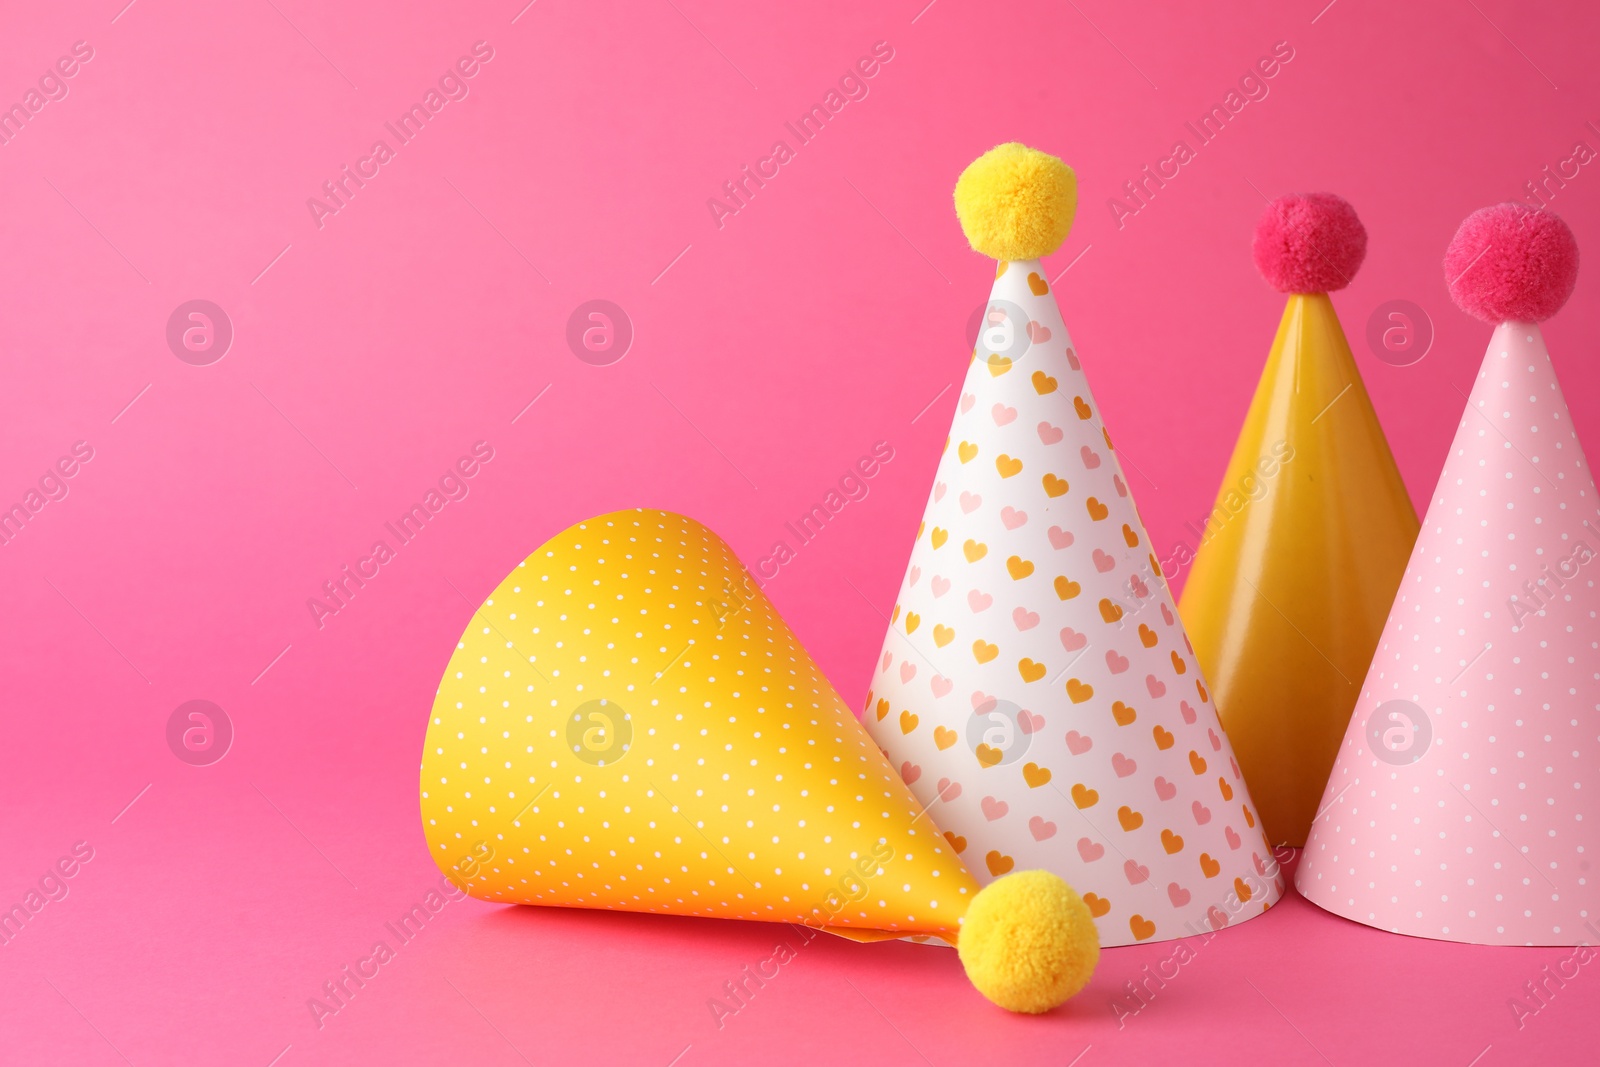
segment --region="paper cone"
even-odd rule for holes
[[[1595,942],[1600,898],[1593,866],[1600,853],[1600,751],[1596,744],[1600,599],[1600,518],[1595,487],[1537,325],[1508,321],[1496,328],[1347,731],[1295,881],[1300,893],[1327,910],[1385,930],[1432,938],[1486,944],[1570,945]]]
[[[561,532],[522,562],[473,615],[441,682],[427,734],[420,776],[422,822],[434,861],[469,893],[484,900],[810,924],[865,938],[912,932],[950,938],[978,886],[728,546],[702,525],[676,514],[639,509],[604,515]]]
[[[1417,518],[1327,293],[1291,294],[1210,517],[1188,528],[1199,548],[1179,606],[1200,664],[1211,683],[1219,712],[1271,843],[1303,846],[1416,536]]]
[[[1037,259],[1002,264],[876,672],[864,721],[981,882],[1021,866],[1050,869],[1085,894],[1105,945],[1175,938],[1258,914],[1280,897],[1282,883],[1180,622],[1044,272]]]

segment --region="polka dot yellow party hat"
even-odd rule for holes
[[[1593,866],[1600,851],[1600,669],[1600,500],[1538,324],[1561,308],[1577,282],[1578,250],[1574,235],[1556,215],[1516,203],[1476,211],[1463,222],[1445,256],[1445,277],[1459,306],[1495,327],[1348,727],[1295,877],[1299,893],[1329,911],[1381,929],[1435,939],[1494,945],[1581,945],[1600,939],[1600,884]]]
[[[972,248],[999,261],[977,342],[875,672],[864,722],[981,882],[1029,867],[1053,871],[1082,892],[1106,946],[1179,938],[1257,917],[1280,897],[1284,885],[1183,627],[1042,262],[1068,234],[1077,198],[1074,174],[1061,160],[1016,143],[990,150],[967,168],[955,186],[955,209]]]
[[[476,610],[444,673],[430,719],[420,772],[421,818],[433,860],[473,896],[492,901],[808,924],[861,941],[924,934],[955,943],[973,983],[994,1002],[1017,1011],[1047,1011],[1086,984],[1099,952],[1093,924],[1084,902],[1056,876],[1029,871],[981,892],[922,803],[913,796],[725,542],[693,520],[658,510],[607,514],[567,529],[526,558]]]

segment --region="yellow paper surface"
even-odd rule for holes
[[[640,510],[608,514],[567,529],[525,559],[473,615],[442,679],[427,731],[420,776],[422,822],[434,861],[470,893],[485,900],[774,921],[907,933],[953,932],[978,887],[918,803],[725,543],[700,524],[676,514]]]
[[[1291,294],[1280,325],[1180,601],[1181,614],[1270,843],[1300,846],[1304,843],[1419,529],[1414,511],[1346,342],[1330,298],[1325,294]]]

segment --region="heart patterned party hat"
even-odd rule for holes
[[[1076,201],[1074,174],[1058,158],[1010,143],[985,154],[964,172],[955,190],[956,209],[973,248],[1000,261],[978,340],[876,671],[863,721],[981,882],[1027,866],[1054,871],[1084,893],[1105,946],[1176,938],[1258,915],[1280,897],[1282,882],[1065,325],[1039,258],[1057,250],[1069,229]]]
[[[1283,197],[1269,204],[1256,228],[1255,263],[1271,286],[1287,294],[1287,306],[1211,513],[1198,530],[1199,546],[1179,607],[1271,844],[1303,845],[1417,533],[1418,521],[1328,294],[1347,285],[1365,257],[1366,233],[1350,204],[1330,193]]]
[[[1600,935],[1600,885],[1593,866],[1600,851],[1600,655],[1600,515],[1595,486],[1537,323],[1555,313],[1574,289],[1578,257],[1575,239],[1559,217],[1517,203],[1477,211],[1461,225],[1444,262],[1453,297],[1463,309],[1496,325],[1323,798],[1295,878],[1300,893],[1327,910],[1381,929],[1425,937],[1482,944],[1591,945]]]
[[[1094,923],[1083,900],[1055,875],[1029,871],[980,890],[925,808],[908,790],[728,546],[695,521],[667,512],[640,510],[605,515],[571,527],[528,556],[477,609],[453,653],[434,702],[420,771],[421,819],[432,857],[467,893],[489,901],[796,923],[863,940],[925,934],[956,944],[968,975],[987,997],[1015,1011],[1046,1011],[1086,984],[1098,954]]]

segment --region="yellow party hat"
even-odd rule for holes
[[[1417,519],[1327,292],[1346,286],[1365,256],[1366,234],[1349,203],[1329,194],[1283,197],[1269,205],[1257,228],[1254,251],[1257,265],[1270,284],[1290,295],[1213,510],[1197,531],[1201,542],[1179,606],[1270,843],[1303,846],[1419,528]]]
[[[1086,984],[1099,951],[1092,920],[1079,896],[1053,875],[1028,871],[981,890],[942,835],[725,542],[693,520],[663,511],[639,510],[604,515],[567,529],[526,558],[476,610],[446,669],[433,707],[420,773],[421,817],[433,860],[471,895],[490,901],[802,923],[861,940],[928,934],[956,944],[971,979],[987,997],[1012,1010],[1046,1011]]]

